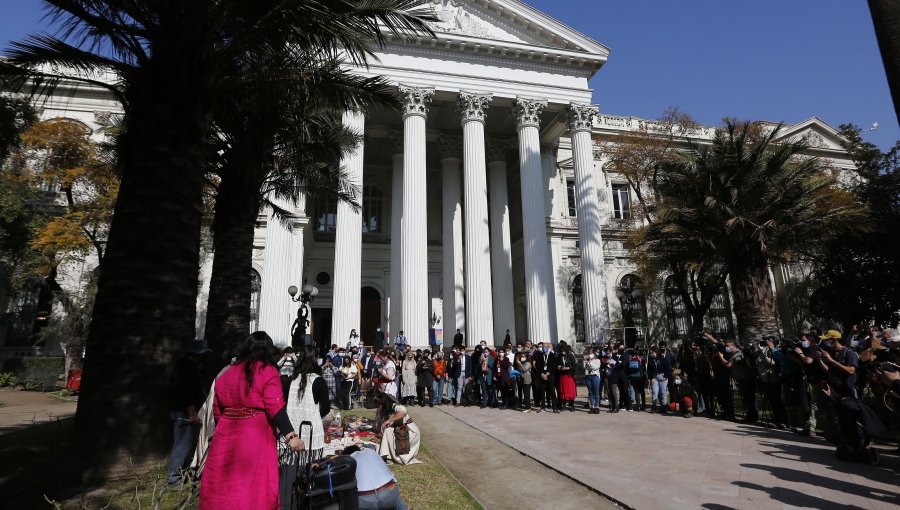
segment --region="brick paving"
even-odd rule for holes
[[[590,415],[582,409],[555,414],[441,406],[440,410],[500,441],[523,454],[588,486],[625,506],[638,509],[745,509],[760,510],[794,508],[839,509],[900,509],[900,456],[885,451],[880,466],[840,461],[834,458],[834,447],[820,438],[798,436],[789,432],[699,418],[686,419],[679,416],[662,416],[639,412]]]

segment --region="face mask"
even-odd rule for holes
[[[522,352],[523,350],[523,348],[522,347],[518,347],[517,350],[518,352]]]
[[[359,359],[358,355],[353,355],[352,358],[355,362],[356,361]]]
[[[548,353],[549,351],[549,349],[547,348],[543,348],[542,350],[544,353]]]
[[[674,382],[675,385],[680,385],[682,381],[680,379],[676,379]]]
[[[856,348],[859,346],[860,342],[857,340],[852,340],[851,343],[851,347]]]
[[[801,342],[801,346],[804,348],[809,348],[810,346],[810,342],[806,340],[805,340]]]
[[[726,347],[725,350],[726,353],[730,353],[729,354],[733,352],[733,349],[730,347]]]

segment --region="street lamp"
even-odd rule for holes
[[[305,283],[301,291],[294,285],[289,286],[288,291],[292,302],[300,302],[301,304],[297,312],[297,317],[291,327],[292,348],[298,349],[311,341],[307,332],[310,321],[309,319],[310,313],[309,305],[318,294],[318,289],[314,286]]]

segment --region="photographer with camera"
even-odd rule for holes
[[[782,369],[782,398],[787,416],[788,424],[794,432],[803,435],[809,435],[810,431],[809,418],[811,409],[809,403],[808,386],[803,359],[803,351],[799,338],[792,336],[788,336],[781,339]]]
[[[821,349],[818,337],[809,334],[803,336],[799,346],[795,345],[790,354],[791,358],[798,362],[803,369],[806,383],[808,387],[811,398],[808,403],[809,409],[804,427],[800,434],[808,434],[814,426],[817,430],[817,434],[823,434],[826,426],[833,422],[833,415],[830,411],[830,406],[826,405],[826,399],[822,389],[822,383],[825,379],[825,374],[821,367],[818,353]],[[802,396],[806,397],[805,389]]]
[[[709,341],[708,348],[713,374],[713,394],[721,409],[720,413],[717,418],[735,421],[733,400],[731,389],[731,373],[733,365],[730,361],[736,350],[733,343],[719,340],[709,333],[703,333]]]
[[[768,336],[759,342],[759,346],[755,353],[756,369],[759,382],[772,413],[773,424],[779,428],[785,428],[787,423],[786,412],[782,398],[782,353],[775,347],[776,337]]]
[[[833,407],[837,417],[838,427],[836,435],[826,434],[826,439],[837,443],[836,457],[845,460],[867,461],[876,465],[879,461],[878,451],[871,445],[872,438],[884,432],[884,427],[873,411],[858,398],[856,380],[859,361],[857,353],[844,345],[842,335],[837,330],[829,330],[822,338],[822,348],[819,353],[819,362],[827,378],[822,384],[822,392],[828,399],[828,403]]]

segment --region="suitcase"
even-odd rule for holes
[[[293,507],[298,510],[326,509],[333,510],[358,510],[356,475],[356,462],[350,455],[335,455],[310,462],[298,475],[293,488]],[[300,431],[305,425],[309,425],[310,435],[308,444],[312,444],[312,427],[310,421],[301,422]]]

